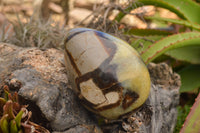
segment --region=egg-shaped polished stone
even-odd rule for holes
[[[106,33],[101,32],[96,30],[84,28],[77,28],[69,31],[65,42],[65,61],[69,80],[72,86],[75,90],[84,106],[91,111],[104,117],[110,119],[116,119],[121,116],[138,108],[145,102],[148,97],[150,90],[150,78],[149,73],[146,66],[139,55],[136,50],[132,48],[129,44],[122,40]]]

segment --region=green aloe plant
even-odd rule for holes
[[[199,123],[200,121],[200,112],[199,114],[200,110],[200,92],[196,100],[196,101],[192,107],[190,112],[186,119],[186,120],[183,127],[180,132],[181,133],[199,133],[200,129]]]
[[[27,112],[29,111],[25,108],[28,106],[24,105],[20,105],[18,99],[18,95],[16,92],[12,95],[9,91],[8,85],[7,87],[6,84],[3,88],[4,92],[4,98],[0,97],[0,132],[3,133],[29,133],[33,132],[38,133],[48,133],[50,132],[46,129],[36,124],[29,121],[29,120],[31,116],[30,110],[28,114]]]
[[[155,16],[144,16],[144,19],[168,23],[175,25],[179,25],[183,27],[180,31],[176,32],[164,30],[152,29],[140,29],[134,28],[125,30],[125,34],[129,35],[140,36],[137,38],[131,38],[131,46],[138,50],[142,57],[145,63],[147,64],[153,61],[163,61],[163,59],[173,59],[180,62],[179,69],[175,68],[181,77],[182,85],[180,89],[180,93],[186,92],[190,92],[200,88],[200,27],[200,19],[199,15],[200,11],[200,4],[192,0],[138,0],[127,8],[124,11],[129,12],[132,10],[142,6],[151,5],[162,8],[166,9],[176,14],[180,18],[176,19],[172,19]],[[189,116],[188,116],[186,121],[181,132],[187,132],[191,127],[191,120],[193,125],[199,124],[196,118],[200,118],[199,108],[200,108],[199,101],[198,97],[193,106]],[[115,20],[119,21],[126,15],[125,12],[120,12]],[[199,133],[200,131],[199,126],[194,126],[193,126],[192,131],[194,133]]]

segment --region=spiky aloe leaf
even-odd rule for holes
[[[28,112],[26,108],[28,106],[26,105],[20,105],[18,102],[18,94],[16,93],[13,94],[15,95],[11,95],[9,92],[9,88],[5,84],[4,88],[4,92],[8,95],[6,95],[7,100],[2,98],[0,98],[0,102],[2,105],[1,116],[3,110],[3,117],[1,117],[0,122],[0,133],[25,133],[36,132],[40,132],[49,133],[49,131],[41,126],[38,125],[30,122],[31,113],[30,111]],[[26,115],[23,116],[23,114],[24,114]],[[22,119],[22,115],[23,117]]]
[[[13,102],[17,102],[18,103],[19,102],[18,98],[19,100],[17,92],[14,92],[13,97]]]
[[[20,112],[19,112],[15,118],[16,124],[19,129],[21,126],[21,122],[22,116],[25,110],[23,107]]]
[[[10,121],[10,133],[18,133],[18,129],[16,123],[16,121],[14,119]]]
[[[7,118],[8,120],[8,114],[4,115],[3,115],[0,121],[0,127],[2,132],[5,133],[9,133],[9,126]]]
[[[191,0],[138,0],[137,2],[132,4],[133,5],[126,9],[126,11],[130,11],[136,8],[146,5],[153,5],[157,7],[161,7],[170,10],[172,12],[173,12],[179,16],[180,18],[185,19],[194,23],[196,23],[200,24],[200,19],[199,15],[200,9],[200,5],[195,2]],[[116,18],[117,21],[120,21],[123,17],[125,14],[121,12]]]
[[[184,18],[185,18],[190,21],[195,23],[199,23],[200,25],[200,19],[199,15],[200,9],[200,5],[195,2],[191,0],[138,0],[138,2],[141,2],[146,5],[146,4],[149,5],[149,4],[152,5],[159,6],[167,9],[177,14],[179,17]],[[160,3],[159,1],[165,2],[169,5],[171,6],[169,7],[174,7],[173,10],[172,10],[166,6],[158,3]],[[181,16],[183,15],[184,17]]]
[[[178,72],[181,77],[181,82],[182,84],[180,88],[180,92],[186,92],[191,91],[198,88],[199,86],[200,88],[200,65],[192,65],[185,67],[185,68]]]
[[[184,47],[170,50],[165,53],[165,55],[169,56],[178,60],[183,61],[194,64],[200,64],[200,47],[198,46],[191,46],[187,47]]]
[[[6,114],[8,114],[8,119],[10,120],[15,118],[15,116],[13,112],[13,102],[10,100],[8,100],[4,106],[3,108],[4,112],[4,116]]]
[[[200,32],[188,32],[186,33],[181,33],[174,35],[169,36],[164,38],[153,44],[149,46],[146,50],[142,51],[142,53],[141,55],[145,63],[147,64],[153,60],[167,51],[173,49],[186,46],[191,46],[196,45],[200,46]]]
[[[199,127],[200,119],[200,112],[199,114],[200,110],[200,92],[198,96],[195,101],[195,102],[192,107],[190,112],[186,119],[186,121],[185,121],[181,130],[180,133],[199,133],[200,131],[200,125]]]
[[[4,104],[5,106],[6,100],[4,98],[0,97],[0,108],[3,108]]]
[[[7,85],[6,84],[3,88],[5,96],[4,97],[6,101],[10,99],[8,97],[9,93],[9,89]]]
[[[132,38],[131,41],[131,46],[133,47],[141,54],[142,51],[144,51],[151,45],[157,41],[165,37],[166,36],[146,36],[148,37],[141,38],[135,39],[137,38]]]
[[[8,96],[8,100],[9,100],[13,101],[13,97],[11,93],[9,93]]]
[[[157,35],[161,36],[165,36],[174,34],[173,33],[165,30],[151,29],[145,29],[131,28],[133,29],[130,29],[124,33],[130,35],[146,36],[159,36]]]
[[[165,8],[175,13],[181,18],[186,19],[186,17],[180,10],[176,9],[176,7],[167,2],[166,2],[163,0],[139,0],[135,2],[130,6],[126,9],[125,10],[125,11],[130,12],[130,11],[139,7],[141,7],[145,5],[153,5],[159,7]],[[126,14],[125,14],[122,12],[120,12],[116,17],[115,19],[119,22]]]
[[[176,24],[183,25],[190,28],[200,31],[200,25],[195,23],[190,22],[186,20],[171,19],[169,18],[153,17],[145,17],[145,19],[148,19],[161,21],[170,22]]]

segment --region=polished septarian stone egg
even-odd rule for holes
[[[150,90],[150,78],[149,73],[145,65],[137,51],[130,46],[124,41],[120,39],[105,33],[96,30],[84,28],[77,28],[69,31],[65,43],[65,61],[67,69],[69,80],[72,86],[75,90],[84,106],[91,111],[104,117],[110,119],[116,119],[123,115],[136,109],[144,103],[148,97]]]

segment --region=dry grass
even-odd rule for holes
[[[43,22],[40,20],[35,20],[31,18],[25,23],[21,22],[19,17],[17,16],[19,21],[13,22],[11,24],[13,28],[12,35],[13,36],[9,38],[7,37],[8,35],[6,34],[12,34],[9,32],[3,32],[2,35],[1,42],[11,43],[22,47],[30,47],[49,48],[58,48],[63,46],[64,38],[66,34],[66,29],[65,31],[64,27],[60,28],[58,23],[56,23],[51,20],[45,21],[47,22]],[[6,29],[4,27],[1,27],[5,29],[0,31],[3,31]]]
[[[18,46],[25,47],[29,47],[50,48],[63,48],[64,40],[67,33],[67,26],[60,27],[58,23],[57,23],[51,19],[47,20],[49,21],[36,20],[31,17],[25,22],[20,20],[19,16],[17,15],[15,16],[18,18],[17,21],[11,23],[13,30],[12,37],[9,37],[10,32],[2,32],[1,35],[0,41],[2,42],[6,42],[14,44]],[[128,41],[128,37],[123,34],[123,30],[119,30],[122,25],[122,29],[129,29],[128,25],[125,25],[118,22],[109,18],[113,17],[113,12],[117,10],[129,15],[131,13],[127,12],[125,12],[126,8],[129,8],[131,1],[128,1],[129,5],[116,3],[117,2],[111,2],[105,6],[103,2],[102,4],[94,5],[92,14],[91,14],[82,21],[81,21],[77,24],[75,24],[75,27],[86,27],[95,29],[108,33],[112,34],[121,38]],[[91,19],[88,24],[84,25],[82,22],[90,18]],[[135,14],[131,14],[132,15],[140,15],[143,13],[133,13]],[[3,31],[5,30],[0,30]]]

